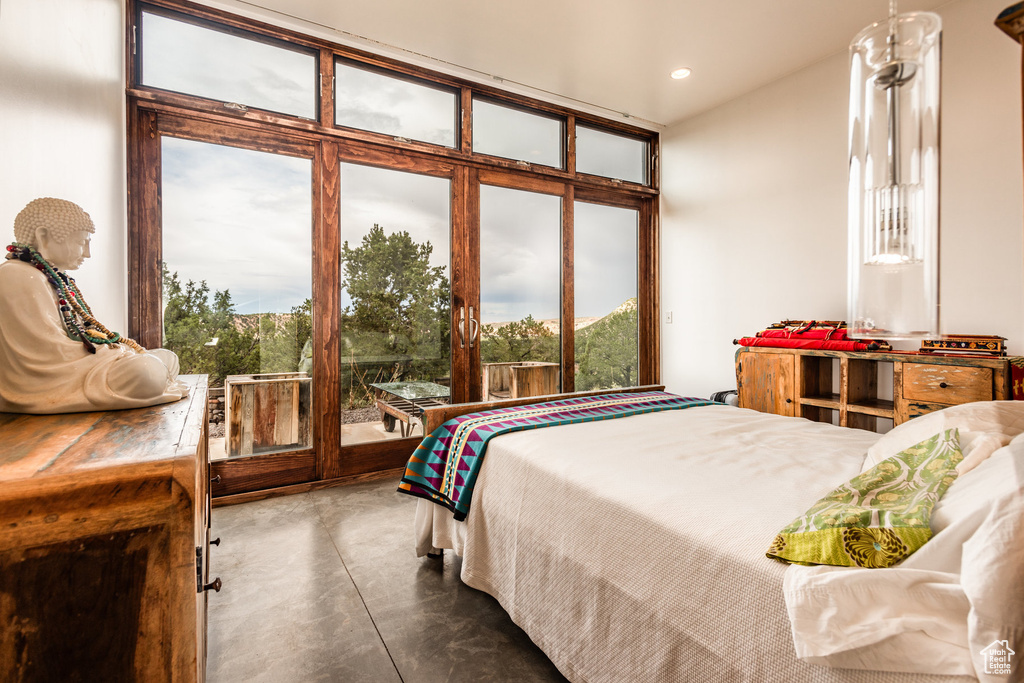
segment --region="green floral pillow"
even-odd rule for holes
[[[950,429],[923,441],[881,462],[833,490],[780,532],[766,553],[768,557],[785,563],[866,567],[873,568],[892,566],[916,551],[931,537],[930,518],[935,504],[957,477],[956,466],[963,458],[957,429]]]

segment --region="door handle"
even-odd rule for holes
[[[465,324],[466,320],[465,311],[465,305],[460,308],[460,314],[457,327],[460,343],[460,349],[465,349]]]
[[[470,305],[469,310],[470,334],[469,345],[471,349],[476,340],[479,332],[479,322],[473,317],[474,313],[474,307]]]

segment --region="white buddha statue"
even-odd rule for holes
[[[177,380],[178,360],[174,353],[165,349],[148,350],[104,327],[96,319],[67,271],[76,270],[90,255],[90,239],[96,228],[88,214],[71,201],[42,197],[29,203],[17,216],[14,223],[15,242],[7,247],[6,261],[0,262],[0,412],[43,414],[134,408],[176,401],[188,394],[188,387]]]

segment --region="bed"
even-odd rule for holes
[[[879,438],[878,434],[721,405],[709,405],[505,434],[490,440],[473,492],[472,509],[464,521],[455,521],[451,510],[419,499],[414,522],[419,556],[450,548],[462,557],[461,580],[492,595],[573,682],[678,681],[934,682],[985,679],[976,645],[992,632],[1024,647],[1023,544],[1005,546],[1023,530],[1024,439],[1011,440],[1024,430],[1024,407],[1000,405],[994,417],[927,416]],[[878,570],[786,566],[764,557],[774,534],[838,483],[859,473],[869,460],[917,435],[957,421],[978,460],[983,450],[992,455],[950,487],[948,511],[935,508],[936,538],[896,568]],[[460,410],[450,406],[426,417],[429,430]]]

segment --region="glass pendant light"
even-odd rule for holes
[[[939,337],[939,106],[941,19],[937,14],[922,12],[898,15],[895,0],[890,0],[889,19],[864,28],[851,43],[850,96],[849,258],[848,325],[851,336],[888,339],[911,339]]]

